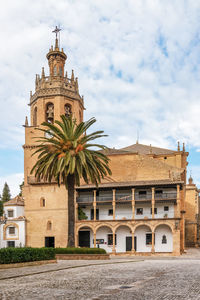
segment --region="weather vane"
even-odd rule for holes
[[[60,31],[62,30],[56,26],[56,27],[52,32],[56,34],[56,38],[57,40],[57,36]]]

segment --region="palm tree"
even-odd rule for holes
[[[42,180],[49,182],[56,179],[59,187],[61,183],[65,184],[68,194],[68,247],[74,247],[74,232],[75,212],[74,205],[75,185],[80,186],[80,179],[83,178],[86,183],[91,183],[97,186],[100,181],[108,175],[111,175],[111,171],[108,165],[109,159],[99,150],[104,150],[106,147],[102,145],[91,143],[94,140],[105,136],[102,131],[97,131],[87,135],[86,132],[96,121],[94,117],[85,122],[82,122],[77,125],[75,120],[62,114],[61,121],[56,120],[54,124],[45,122],[41,124],[45,127],[37,130],[43,131],[44,135],[37,140],[38,144],[37,149],[32,155],[38,155],[37,160],[31,171],[31,175],[35,171],[35,176],[38,181]]]

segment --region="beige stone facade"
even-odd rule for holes
[[[198,237],[196,217],[198,213],[198,191],[194,183],[186,185],[187,163],[188,152],[185,151],[184,144],[182,149],[172,150],[149,146],[137,143],[121,149],[108,149],[106,153],[110,159],[111,176],[102,181],[98,188],[94,186],[83,184],[77,188],[76,209],[76,222],[75,227],[76,247],[84,243],[84,235],[89,237],[87,242],[90,247],[104,247],[113,254],[127,252],[137,254],[147,252],[148,254],[155,253],[169,252],[173,255],[178,255],[185,249],[185,236],[188,243],[192,240],[195,245]],[[35,91],[30,97],[30,125],[26,117],[25,130],[24,159],[24,172],[25,182],[23,190],[23,194],[25,201],[25,215],[27,220],[26,237],[27,246],[38,247],[48,246],[67,247],[68,222],[67,217],[68,213],[67,194],[64,186],[59,187],[54,183],[37,182],[34,176],[29,174],[36,161],[36,156],[31,156],[36,146],[35,137],[41,136],[41,132],[37,130],[44,121],[52,122],[64,114],[68,115],[72,113],[78,122],[82,121],[84,108],[83,98],[79,96],[78,81],[73,72],[69,79],[64,70],[66,54],[60,49],[56,38],[55,48],[51,47],[47,56],[49,64],[49,76],[45,76],[43,68],[41,77],[36,74]],[[78,212],[80,208],[88,219],[78,220]]]

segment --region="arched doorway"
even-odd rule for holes
[[[91,248],[89,247],[94,247],[93,240],[94,238],[93,231],[90,227],[86,226],[85,227],[81,227],[79,230],[78,235],[78,245],[81,247],[86,247]]]
[[[135,251],[138,252],[151,252],[152,246],[152,232],[150,227],[146,225],[139,225],[135,230],[134,234],[135,242]]]
[[[131,251],[132,249],[132,232],[131,228],[125,225],[122,225],[118,227],[116,231],[116,243],[115,248],[117,253]]]
[[[168,225],[164,224],[160,224],[162,225],[158,225],[155,230],[155,252],[172,252],[173,250],[173,236],[171,228]]]
[[[100,228],[99,226],[96,232],[96,247],[101,248],[106,250],[106,252],[112,252],[113,244],[113,234],[112,229],[108,226],[101,226]]]

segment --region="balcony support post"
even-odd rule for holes
[[[135,254],[135,249],[134,236],[134,232],[132,232],[132,253]]]
[[[116,253],[115,244],[115,231],[113,231],[113,244],[112,253],[115,254]]]
[[[94,213],[94,221],[96,221],[96,190],[94,190],[94,199],[93,203]]]
[[[95,230],[93,234],[94,240],[94,248],[96,248],[96,232]]]
[[[132,192],[132,218],[134,221],[135,217],[135,190],[133,187]]]
[[[155,204],[155,189],[156,188],[152,187],[152,218],[153,220],[155,216],[154,212]]]
[[[176,212],[176,217],[179,218],[180,218],[180,185],[177,185],[177,197],[176,201],[177,199]]]
[[[113,198],[112,202],[113,210],[113,220],[115,220],[116,204],[116,196],[115,198],[116,194],[116,190],[114,188],[113,190]]]
[[[154,253],[155,253],[155,234],[156,233],[152,232],[152,247],[151,252]]]

